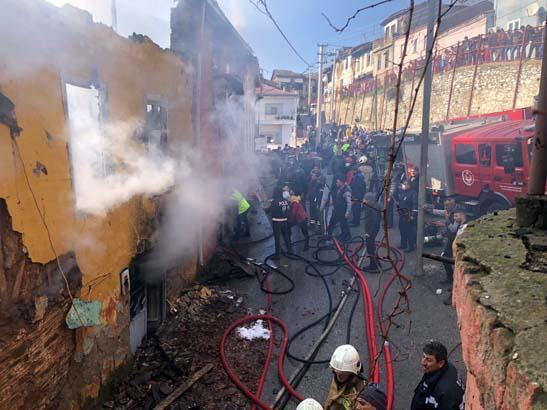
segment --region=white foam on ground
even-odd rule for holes
[[[263,326],[263,320],[257,320],[252,326],[248,327],[239,327],[237,330],[237,334],[243,339],[253,341],[251,340],[260,339],[269,340],[270,336],[270,331]]]

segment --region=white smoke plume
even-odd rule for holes
[[[202,157],[197,157],[198,153],[195,146],[185,146],[180,150],[181,155],[176,164],[186,164],[185,169],[177,172],[175,188],[169,193],[160,234],[155,260],[163,267],[168,267],[190,255],[195,255],[201,233],[205,234],[204,241],[209,244],[216,239],[207,236],[217,228],[217,224],[224,222],[225,210],[236,206],[231,197],[233,190],[237,189],[245,196],[249,189],[254,189],[258,176],[259,165],[254,154],[246,149],[246,137],[254,134],[254,109],[255,97],[253,93],[243,96],[233,96],[216,108],[210,119],[221,128],[221,136],[217,146],[211,148],[219,153],[217,162],[205,163]]]
[[[154,195],[163,193],[173,186],[175,179],[175,162],[153,146],[145,150],[143,146],[138,146],[134,139],[135,131],[140,128],[139,122],[125,122],[107,126],[102,132],[88,132],[79,135],[76,142],[71,145],[71,153],[78,159],[73,161],[76,202],[76,210],[95,215],[104,215],[108,210],[125,202],[135,195],[142,194]]]

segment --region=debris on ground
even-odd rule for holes
[[[219,347],[223,332],[231,323],[246,315],[245,305],[235,306],[241,298],[228,290],[202,286],[195,286],[181,292],[177,298],[168,301],[169,315],[154,336],[149,337],[136,352],[133,365],[127,378],[116,389],[111,399],[103,404],[103,408],[118,409],[153,409],[184,384],[201,369],[211,364],[213,368],[186,390],[169,405],[168,409],[203,409],[249,409],[249,401],[239,391],[228,378],[220,362]],[[234,332],[228,339],[226,354],[231,367],[245,384],[254,389],[265,361],[268,345],[263,339],[245,340],[238,337]]]

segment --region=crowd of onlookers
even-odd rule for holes
[[[543,57],[543,42],[544,26],[534,27],[529,25],[510,30],[498,29],[485,35],[481,35],[470,38],[466,36],[463,40],[452,46],[435,50],[432,61],[432,68],[434,73],[450,70],[460,66],[527,59],[539,59]],[[379,86],[383,86],[385,79],[368,78],[344,87],[341,92],[342,96],[357,95],[371,92]],[[409,61],[403,69],[402,77],[403,81],[411,81],[416,76],[416,72],[424,68],[426,61],[425,55],[420,58]],[[385,83],[389,86],[396,84],[398,73],[398,67],[394,65],[393,69],[386,73]]]

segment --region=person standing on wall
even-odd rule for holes
[[[286,246],[287,252],[291,253],[292,249],[290,243],[288,221],[289,209],[289,204],[288,199],[290,195],[288,191],[283,191],[282,187],[275,187],[274,189],[272,202],[270,208],[275,245],[275,255],[271,259],[279,259],[281,252],[281,238],[282,236]]]
[[[464,391],[463,384],[459,378],[456,368],[448,360],[446,347],[438,341],[431,341],[423,347],[423,354],[421,362],[424,374],[418,385],[415,389],[413,398],[411,404],[411,410],[459,410],[463,400]]]

